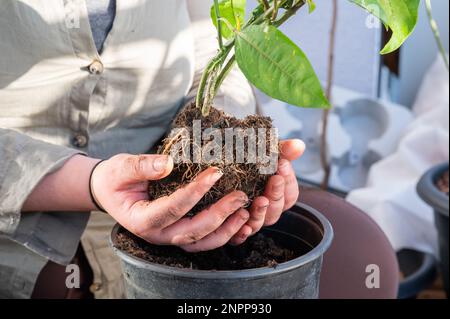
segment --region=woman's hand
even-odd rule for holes
[[[305,149],[305,144],[299,140],[286,140],[281,143],[281,152],[276,175],[272,176],[269,180],[263,196],[256,198],[250,208],[250,219],[232,239],[231,243],[237,245],[242,244],[248,237],[253,235],[257,232],[264,226],[269,226],[275,224],[280,218],[282,213],[295,205],[299,195],[299,189],[296,176],[292,166],[291,162],[301,156]]]
[[[244,209],[248,202],[247,196],[242,192],[236,191],[225,196],[209,208],[190,218],[185,216],[223,175],[217,168],[210,168],[201,173],[193,182],[179,189],[171,195],[150,201],[147,192],[149,181],[161,179],[169,175],[173,168],[173,162],[170,157],[157,155],[136,155],[120,154],[99,164],[94,171],[92,177],[92,189],[99,204],[115,219],[128,230],[147,241],[151,243],[163,245],[177,245],[190,252],[209,250],[225,245],[249,220],[250,216],[248,211]],[[274,202],[273,215],[277,214],[277,206]],[[271,198],[279,195],[275,192]]]
[[[100,205],[123,226],[140,237],[152,243],[166,245],[177,245],[190,252],[209,250],[222,246],[228,242],[239,244],[258,231],[265,225],[271,225],[277,222],[283,212],[294,205],[298,196],[298,187],[296,178],[290,161],[300,157],[304,150],[304,144],[298,140],[282,141],[281,154],[277,174],[270,178],[264,195],[255,199],[248,212],[245,208],[249,198],[242,192],[236,191],[225,196],[215,204],[192,218],[184,217],[210,189],[221,176],[221,172],[214,168],[210,168],[201,173],[194,181],[169,196],[152,201],[148,197],[147,190],[149,181],[162,179],[172,172],[173,163],[170,157],[155,155],[136,155],[120,154],[99,164],[94,171],[92,177],[92,188]],[[99,160],[77,155],[69,159],[64,166],[55,172],[45,176],[32,192],[22,207],[23,212],[42,211],[88,211],[95,210],[87,187],[90,173]]]

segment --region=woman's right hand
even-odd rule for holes
[[[124,227],[136,235],[151,243],[161,245],[176,245],[190,252],[195,252],[209,250],[223,246],[235,235],[248,220],[250,215],[246,209],[248,198],[243,192],[237,191],[230,193],[211,206],[192,217],[184,217],[201,199],[221,177],[222,173],[218,169],[211,167],[199,174],[195,180],[179,189],[171,195],[154,200],[150,199],[147,192],[148,184],[152,181],[161,179],[169,175],[173,168],[173,162],[170,157],[161,155],[139,155],[119,154],[99,164],[95,169],[92,175],[92,191],[99,204],[115,219]]]

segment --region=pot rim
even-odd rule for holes
[[[285,214],[299,214],[294,210],[301,210],[311,215],[312,217],[317,219],[323,228],[323,236],[321,241],[310,251],[304,255],[298,257],[283,263],[278,264],[275,268],[271,267],[266,267],[237,270],[199,270],[180,268],[157,264],[138,258],[121,250],[114,246],[114,240],[121,225],[117,223],[114,227],[109,238],[110,244],[117,255],[124,261],[137,267],[171,276],[204,279],[213,279],[224,280],[222,279],[251,278],[262,277],[291,271],[311,262],[324,255],[330,246],[334,237],[334,233],[331,224],[323,215],[313,208],[302,203],[298,203]]]
[[[428,204],[442,215],[449,216],[449,197],[437,188],[435,184],[436,180],[447,170],[449,169],[449,163],[447,162],[434,166],[425,173],[421,178],[417,186],[417,191],[420,197]]]

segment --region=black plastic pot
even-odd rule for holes
[[[403,249],[396,253],[400,269],[404,277],[400,282],[398,294],[398,299],[415,299],[419,293],[428,288],[432,285],[437,275],[437,263],[435,257],[431,254],[409,249]]]
[[[445,289],[448,297],[449,293],[449,197],[438,189],[436,185],[437,180],[449,169],[449,164],[445,163],[434,167],[424,174],[417,186],[417,190],[420,197],[434,209],[435,213],[435,222],[439,237],[438,237],[440,252],[440,267],[443,277]]]
[[[318,298],[320,277],[323,255],[330,245],[333,237],[333,230],[327,219],[315,210],[305,205],[299,204],[289,211],[285,213],[277,224],[262,231],[290,249],[306,252],[296,259],[277,265],[276,269],[269,267],[236,271],[207,271],[175,268],[152,263],[135,257],[115,248],[116,236],[120,228],[119,224],[115,226],[111,235],[111,242],[117,254],[122,261],[128,298],[171,299],[250,299],[265,298],[269,299],[284,298],[302,298],[313,299]]]

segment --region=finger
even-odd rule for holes
[[[244,225],[238,232],[237,234],[233,236],[229,243],[232,245],[236,245],[235,246],[243,244],[247,239],[247,238],[251,236],[252,231],[253,231],[251,227],[247,225]]]
[[[305,146],[304,142],[298,139],[292,139],[290,140],[281,141],[280,144],[280,157],[286,159],[290,161],[296,160],[298,158],[303,154],[305,150]]]
[[[253,229],[250,235],[254,235],[256,233],[261,229],[264,224],[267,210],[270,204],[270,202],[268,198],[261,196],[255,199],[250,209],[250,218],[247,224],[249,226]]]
[[[289,161],[285,159],[280,159],[278,169],[278,174],[284,178],[285,184],[284,199],[285,203],[284,204],[283,211],[287,210],[294,206],[298,199],[299,195],[299,188],[297,180],[294,169],[293,169],[292,165]]]
[[[218,248],[223,246],[230,241],[230,240],[245,224],[248,220],[250,215],[249,212],[244,209],[240,209],[232,215],[215,231],[211,233],[202,239],[198,241],[188,245],[181,246],[181,248],[189,252],[197,252],[210,250]]]
[[[162,231],[162,236],[163,240],[167,241],[174,245],[180,246],[189,244],[198,241],[218,229],[225,221],[228,217],[241,208],[247,205],[248,199],[244,192],[236,191],[225,196],[216,203],[191,218],[187,218],[180,220],[176,223],[168,227]]]
[[[132,214],[135,219],[133,224],[140,224],[147,231],[156,229],[160,230],[174,223],[180,219],[192,209],[203,197],[220,178],[223,174],[219,169],[211,167],[199,174],[195,180],[174,192],[172,195],[163,197],[153,201],[140,201],[135,203],[132,208]]]
[[[266,197],[263,196],[255,198],[250,209],[250,218],[246,225],[239,230],[239,232],[231,239],[230,243],[233,245],[239,245],[243,243],[248,237],[253,235],[259,231],[262,227],[264,225],[267,209],[270,203]]]
[[[264,196],[268,198],[270,203],[267,209],[266,216],[264,224],[265,226],[269,226],[275,224],[278,220],[283,210],[284,204],[284,194],[285,186],[284,177],[277,175],[273,175],[269,180],[267,184]]]
[[[123,183],[131,183],[152,180],[159,180],[169,175],[173,168],[173,161],[171,157],[164,155],[119,155],[118,160],[122,160],[122,168],[120,172],[120,176]]]

